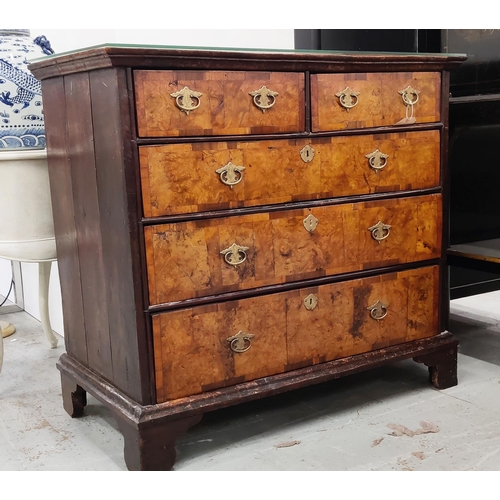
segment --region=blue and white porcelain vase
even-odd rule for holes
[[[0,150],[11,149],[38,149],[45,148],[45,130],[41,86],[41,82],[34,77],[28,69],[28,65],[31,59],[54,53],[47,39],[43,35],[32,40],[30,36],[30,30],[0,29]]]

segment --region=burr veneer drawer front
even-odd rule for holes
[[[440,131],[429,131],[306,139],[180,144],[139,147],[144,215],[150,217],[252,206],[383,192],[437,187],[440,182]]]
[[[159,137],[258,134],[296,132],[305,131],[305,106],[304,75],[300,73],[273,72],[217,71],[160,71],[143,70],[134,72],[138,133],[139,137]]]
[[[315,74],[311,76],[311,84],[312,132],[396,125],[403,120],[402,124],[440,122],[440,97],[441,91],[440,74],[433,72],[415,72],[413,73],[368,73],[346,74]]]
[[[163,313],[153,316],[153,329],[157,399],[159,403],[315,364],[432,336],[437,332],[439,287],[438,266],[431,266],[413,270],[280,293]]]
[[[435,194],[380,201],[328,206],[321,207],[148,226],[145,229],[146,255],[150,304],[154,305],[286,282],[295,281],[402,263],[438,258],[441,253],[441,195]]]

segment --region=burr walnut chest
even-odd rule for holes
[[[112,410],[124,435],[126,466],[132,470],[170,469],[175,461],[175,439],[200,420],[203,413],[408,358],[427,364],[431,382],[440,389],[457,384],[457,342],[446,329],[448,289],[445,255],[446,239],[448,99],[449,71],[464,57],[438,54],[378,54],[278,51],[252,51],[106,45],[38,60],[29,69],[42,81],[51,187],[65,325],[66,352],[59,359],[65,410],[72,416],[82,416],[87,391]]]

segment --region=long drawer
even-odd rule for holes
[[[273,212],[149,226],[145,227],[145,235],[150,303],[153,305],[286,282],[300,280],[401,263],[413,262],[441,257],[441,194],[435,194],[369,202],[324,206],[315,208]]]
[[[345,74],[316,74],[311,76],[312,132],[384,126],[391,126],[399,124],[409,125],[413,123],[440,122],[441,85],[440,74],[436,72],[415,72],[413,73],[367,73]]]
[[[438,186],[440,182],[440,134],[438,130],[429,131],[353,136],[344,136],[310,139],[174,144],[157,146],[139,147],[144,217],[148,217],[244,207],[372,193],[429,188]]]
[[[431,336],[436,333],[438,324],[439,275],[437,265],[413,270],[310,288],[164,313],[153,316],[153,327],[157,399],[158,403],[239,383],[302,367]]]
[[[303,73],[277,72],[219,71],[165,71],[141,70],[134,73],[138,135],[142,137],[158,137],[257,134],[292,132],[305,131],[305,82]]]

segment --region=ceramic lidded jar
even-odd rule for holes
[[[30,36],[30,30],[0,29],[0,149],[19,149],[46,148],[43,108],[41,90],[41,82],[34,77],[28,69],[29,60],[54,53],[49,43],[44,36],[32,40]]]

